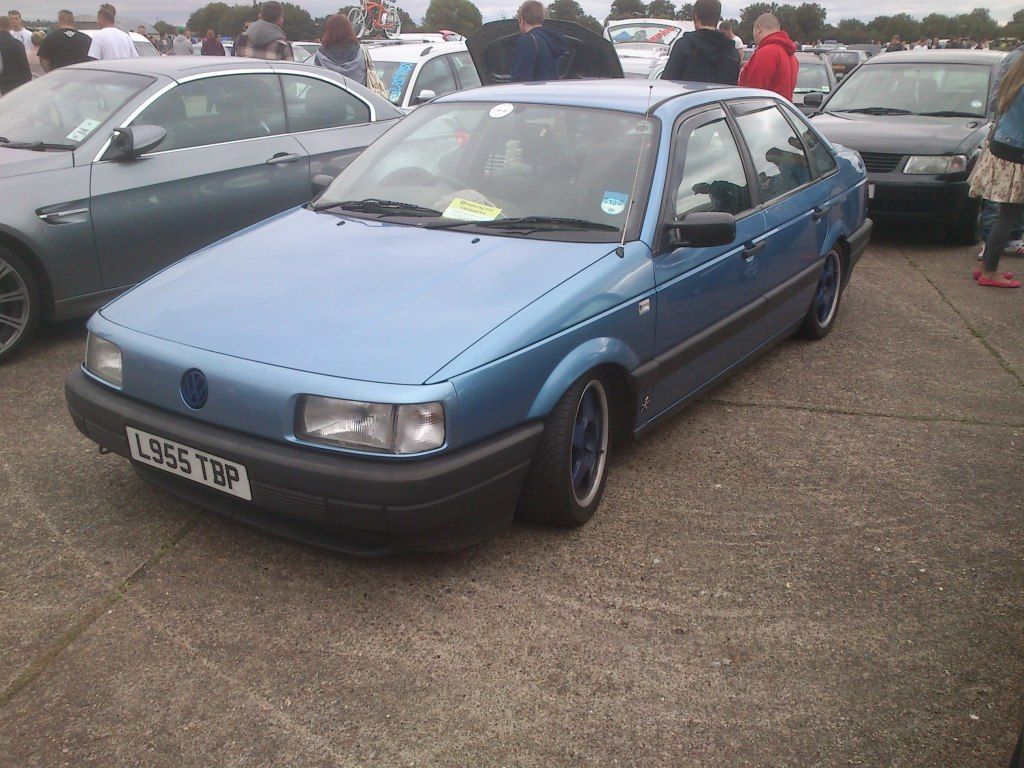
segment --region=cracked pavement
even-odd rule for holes
[[[975,251],[882,230],[855,272],[834,333],[822,343],[788,341],[653,434],[615,456],[603,507],[589,525],[571,532],[519,525],[463,553],[359,561],[298,545],[214,516],[149,487],[119,457],[103,456],[72,427],[62,397],[62,377],[83,355],[83,323],[48,328],[25,356],[0,368],[0,756],[11,766],[496,766],[677,765],[869,766],[1004,765],[1024,718],[1024,460],[1024,291],[981,290],[968,277]]]

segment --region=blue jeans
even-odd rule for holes
[[[980,241],[983,243],[987,242],[989,234],[999,215],[999,204],[991,201],[985,200],[982,208],[980,232]],[[1011,230],[1009,240],[1020,240],[1024,234],[1024,226],[1018,224]]]

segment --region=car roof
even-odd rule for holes
[[[910,64],[933,63],[953,63],[995,65],[1005,56],[1006,52],[986,50],[931,49],[927,50],[881,53],[867,60],[863,65],[873,65],[883,63],[905,63]]]
[[[728,86],[698,83],[681,83],[672,81],[625,78],[600,80],[575,80],[523,83],[478,88],[454,93],[437,99],[444,102],[473,101],[535,103],[615,110],[644,114],[649,107],[653,109],[663,102],[686,94],[718,90],[734,90],[745,93],[748,89],[738,89]]]
[[[73,65],[74,68],[86,68],[155,76],[165,76],[173,79],[208,72],[236,69],[271,69],[267,61],[242,57],[152,56],[129,59],[99,60]]]
[[[149,39],[145,36],[133,31],[127,31],[129,38],[136,42],[141,41],[145,41],[149,42]],[[78,30],[91,37],[100,30],[98,29],[88,29],[84,30]]]
[[[823,62],[823,54],[819,52],[813,52],[805,51],[803,52],[798,52],[795,54],[798,61],[803,62]]]
[[[413,62],[430,54],[441,54],[467,51],[467,47],[464,41],[442,42],[434,42],[404,41],[399,44],[389,44],[370,46],[370,56],[374,61]]]

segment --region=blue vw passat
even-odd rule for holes
[[[760,353],[794,333],[821,339],[832,329],[845,285],[869,238],[863,165],[858,154],[827,143],[791,104],[763,91],[621,80],[514,85],[463,92],[429,103],[399,123],[350,164],[318,200],[241,231],[162,271],[93,315],[84,365],[67,378],[67,400],[78,429],[100,445],[129,459],[142,477],[196,503],[293,537],[353,552],[458,548],[510,522],[514,514],[555,525],[582,525],[600,505],[615,444],[652,428]]]

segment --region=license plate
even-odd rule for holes
[[[131,427],[126,427],[131,455],[137,461],[246,500],[252,500],[250,487],[245,466]]]
[[[875,195],[875,184],[869,183],[867,192],[869,200],[874,199]]]

